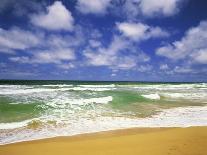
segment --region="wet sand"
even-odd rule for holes
[[[119,130],[80,135],[68,137],[61,137],[30,141],[4,145],[0,146],[0,155],[66,155],[134,155],[176,155],[207,155],[207,127],[190,127],[188,128],[138,128]]]

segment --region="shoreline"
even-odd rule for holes
[[[138,119],[120,118],[101,118],[101,120],[96,120],[87,123],[87,126],[83,126],[84,130],[80,130],[80,126],[75,127],[72,133],[70,128],[66,126],[65,128],[55,128],[51,131],[44,127],[39,130],[15,129],[15,131],[12,135],[9,131],[7,134],[6,130],[2,131],[2,136],[0,141],[0,145],[10,144],[27,141],[40,140],[49,138],[62,137],[67,136],[67,137],[79,135],[90,134],[102,132],[106,132],[120,130],[125,130],[131,128],[169,128],[175,128],[198,127],[207,126],[207,106],[197,106],[193,107],[180,107],[176,108],[166,109],[157,115],[151,117]],[[102,123],[104,122],[108,122],[107,124]]]
[[[28,141],[14,143],[10,144],[0,145],[0,154],[9,155],[13,154],[18,155],[22,155],[26,154],[37,155],[44,153],[46,155],[51,155],[61,153],[61,155],[68,154],[125,154],[140,153],[144,155],[152,154],[157,155],[163,154],[164,155],[172,153],[179,155],[184,154],[193,155],[197,154],[202,155],[207,154],[206,146],[207,144],[207,125],[202,127],[195,127],[179,128],[175,127],[167,128],[133,128],[116,130],[106,131],[94,133],[83,134],[71,136],[65,136]]]
[[[203,127],[207,127],[205,126],[191,126],[189,127],[136,127],[122,128],[106,130],[90,132],[80,133],[72,135],[60,135],[48,137],[43,137],[34,139],[18,141],[2,144],[0,144],[0,148],[2,146],[19,144],[24,143],[32,143],[38,141],[45,141],[53,139],[66,139],[77,139],[82,138],[84,139],[90,137],[90,138],[95,136],[97,138],[104,136],[109,137],[107,136],[112,136],[118,134],[123,134],[123,135],[127,133],[128,134],[139,133],[139,134],[152,132],[156,132],[173,129],[180,128],[186,128]]]

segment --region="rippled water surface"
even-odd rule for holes
[[[0,142],[3,143],[25,140],[37,137],[44,137],[60,135],[67,135],[85,132],[90,132],[99,131],[95,128],[101,128],[101,130],[108,129],[127,127],[129,120],[133,122],[138,120],[155,116],[165,110],[178,107],[201,106],[205,107],[207,103],[207,83],[146,83],[124,82],[79,82],[57,81],[6,81],[1,83],[0,88]],[[26,135],[16,138],[12,135],[23,133]],[[117,122],[113,124],[111,120],[117,120]],[[138,126],[140,125],[135,123],[134,126]]]

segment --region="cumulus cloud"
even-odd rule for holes
[[[71,63],[60,63],[62,64],[58,64],[57,67],[62,68],[60,69],[68,70],[72,68],[75,68],[75,65]]]
[[[70,31],[74,29],[73,28],[74,20],[70,11],[63,5],[61,1],[57,1],[52,5],[47,7],[47,12],[45,13],[41,13],[32,15],[31,18],[31,23],[37,26],[50,30],[66,30]]]
[[[193,68],[180,66],[175,66],[175,68],[173,70],[174,73],[189,74],[187,73],[198,73],[194,71],[196,70],[191,69]]]
[[[3,30],[5,29],[0,28],[0,52],[9,53],[15,53],[15,50],[26,50],[26,49],[40,45],[41,41],[41,37],[42,39],[44,35],[41,33],[33,33],[29,31],[23,30],[18,28],[14,28],[7,30]]]
[[[168,70],[169,68],[167,64],[161,64],[160,66],[160,70]]]
[[[86,14],[92,13],[95,14],[102,14],[106,13],[107,9],[107,8],[110,4],[111,0],[79,0],[77,1],[77,5],[76,7],[81,13]]]
[[[161,16],[171,16],[175,14],[179,11],[180,7],[180,4],[185,0],[86,0],[77,0],[77,4],[76,8],[81,12],[85,14],[90,14],[88,13],[95,14],[99,14],[114,13],[117,15],[124,15],[129,19],[137,18],[140,14],[141,15],[148,17],[157,17],[159,14],[159,18]]]
[[[126,42],[117,37],[115,37],[112,42],[109,46],[108,48],[102,47],[102,46],[97,49],[94,50],[90,48],[85,50],[84,54],[88,59],[88,64],[96,66],[109,66],[113,65],[113,64],[117,58],[116,55],[119,50],[124,49],[126,45]]]
[[[193,60],[198,63],[203,64],[207,64],[207,48],[202,49],[198,50],[198,52],[192,54]]]
[[[125,12],[127,13],[127,17],[131,17],[129,16],[135,17],[140,14],[140,8],[139,10],[140,0],[126,0],[123,7]]]
[[[150,60],[150,59],[147,55],[140,51],[135,53],[133,47],[130,42],[129,42],[122,38],[115,35],[112,41],[108,47],[100,46],[99,47],[95,49],[89,48],[84,51],[84,55],[87,59],[87,63],[88,65],[97,66],[106,66],[114,70],[115,69],[123,69],[121,70],[129,69],[134,69],[132,68],[136,67],[137,63],[142,62],[146,62]],[[124,54],[121,52],[126,52],[127,50],[128,54]]]
[[[163,56],[176,61],[177,60],[186,59],[194,63],[207,64],[207,21],[203,21],[196,27],[190,28],[181,39],[165,46],[163,46],[159,48],[156,50],[156,54],[160,56]]]
[[[83,33],[81,28],[78,28],[76,27],[73,32],[73,34],[70,33],[70,34],[65,33],[64,35],[58,34],[51,34],[45,38],[44,43],[49,47],[57,48],[74,47],[80,46],[85,40],[84,33]]]
[[[21,63],[40,64],[52,63],[61,64],[63,60],[64,61],[74,60],[75,59],[75,55],[73,50],[69,48],[65,49],[59,49],[47,51],[35,51],[35,53],[33,53],[31,57],[27,56],[19,56],[9,57],[10,61]]]
[[[178,5],[182,0],[141,0],[140,3],[140,8],[143,14],[147,16],[153,16],[157,14],[166,15],[164,16],[169,16],[174,14],[179,10]]]
[[[137,67],[137,71],[142,72],[148,72],[152,70],[154,68],[150,65],[148,64],[146,65],[141,65]]]
[[[84,39],[82,30],[79,28],[75,28],[73,32],[69,34],[65,33],[64,35],[58,34],[46,34],[42,31],[38,31],[24,30],[17,27],[16,27],[6,30],[0,28],[0,52],[11,54],[19,53],[16,51],[22,51],[29,52],[38,49],[46,49],[50,48],[57,49],[72,47],[76,47],[83,43],[85,39]]]
[[[93,39],[91,39],[90,41],[89,39],[89,44],[92,48],[96,48],[101,46],[101,42]]]
[[[133,40],[138,41],[144,40],[152,38],[167,37],[169,36],[169,33],[167,31],[163,30],[159,27],[154,27],[141,23],[130,23],[125,22],[121,23],[117,23],[117,27],[120,32],[125,36]]]
[[[34,61],[36,61],[38,63],[59,63],[61,61],[73,60],[75,59],[75,55],[73,50],[69,48],[65,48],[67,49],[56,49],[53,51],[49,50],[51,51],[43,51],[37,52],[34,56]]]
[[[0,29],[0,51],[12,55],[8,58],[10,61],[22,64],[45,64],[50,63],[55,65],[60,68],[73,68],[67,64],[76,59],[76,54],[75,50],[82,44],[84,43],[83,33],[81,28],[76,27],[73,32],[69,34],[67,33],[61,35],[57,33],[47,34],[42,31],[35,31],[23,30],[16,27],[8,30]]]

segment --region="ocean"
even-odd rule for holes
[[[207,83],[164,83],[130,82],[109,82],[65,81],[26,81],[16,80],[10,81],[2,80],[0,83],[0,144],[3,144],[29,140],[60,136],[67,136],[79,134],[110,130],[134,127],[175,127],[198,126],[207,125]]]

